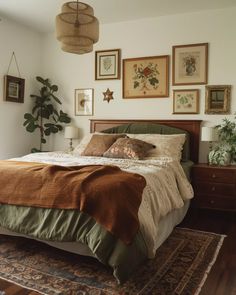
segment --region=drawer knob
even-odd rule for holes
[[[214,191],[215,191],[215,186],[213,186],[211,190]]]
[[[215,203],[214,200],[211,200],[210,203],[213,204]]]
[[[214,174],[212,174],[212,178],[216,178],[216,175]]]

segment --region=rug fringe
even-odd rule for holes
[[[220,241],[219,241],[216,249],[212,260],[208,266],[206,270],[202,280],[198,288],[194,294],[194,295],[198,295],[200,292],[205,282],[212,267],[216,261],[217,258],[220,250],[223,244],[224,238],[225,240],[226,235],[221,235],[221,237]]]
[[[214,235],[224,237],[224,238],[228,236],[224,234],[219,234],[214,232],[206,231],[195,229],[188,228],[182,227],[175,227],[177,228],[191,231],[205,233],[213,234]]]
[[[16,285],[23,288],[24,289],[31,290],[29,291],[34,291],[40,294],[45,295],[49,295],[46,293],[42,293],[42,292],[32,288],[28,287],[26,287],[12,280],[8,279],[5,278],[1,276],[1,279]]]

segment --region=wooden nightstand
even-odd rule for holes
[[[225,210],[236,211],[236,166],[210,166],[206,164],[197,164],[193,166],[192,177],[192,182],[194,190],[194,198],[192,203],[193,207],[202,208]]]

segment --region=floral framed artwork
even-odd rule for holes
[[[20,103],[24,103],[24,95],[25,79],[8,75],[5,75],[4,78],[4,97],[5,101],[15,102]]]
[[[207,84],[208,72],[208,43],[199,43],[201,44],[180,45],[172,47],[172,56],[173,60],[172,65],[172,85],[184,85],[203,84]]]
[[[199,112],[199,90],[197,89],[183,89],[181,90],[173,90],[173,114],[198,114]]]
[[[94,89],[90,88],[86,88],[88,89],[75,89],[75,115],[78,116],[89,116],[93,115],[93,105]]]
[[[156,56],[135,58],[125,59],[123,61],[123,98],[147,98],[168,97],[169,91],[169,56],[166,55],[162,56]]]
[[[205,111],[206,114],[228,114],[230,113],[230,109],[231,89],[231,85],[209,85],[205,87],[206,89]]]
[[[95,80],[103,80],[116,79],[120,79],[120,53],[121,49],[113,49],[111,50],[96,51],[95,54]]]

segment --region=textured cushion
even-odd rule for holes
[[[137,159],[142,159],[147,155],[148,151],[154,149],[155,147],[154,145],[138,139],[126,138],[119,138],[121,139],[117,139],[115,143],[103,154],[104,157],[113,158]]]
[[[116,134],[108,135],[94,134],[91,138],[91,139],[85,149],[81,154],[83,156],[102,156],[118,138],[126,137],[126,135],[124,134]]]
[[[128,134],[129,137],[137,139],[142,140],[156,146],[156,148],[151,150],[147,153],[146,158],[153,158],[162,156],[166,156],[171,157],[179,161],[180,161],[181,157],[181,154],[185,140],[185,134],[164,135],[160,134]]]
[[[188,161],[190,158],[190,136],[188,132],[184,130],[177,128],[155,123],[145,122],[140,122],[138,123],[133,123],[121,125],[104,130],[103,133],[113,134],[122,133],[126,133],[129,137],[129,134],[161,134],[165,135],[178,134],[185,134],[186,136],[186,140],[183,147],[182,154],[182,161]]]

